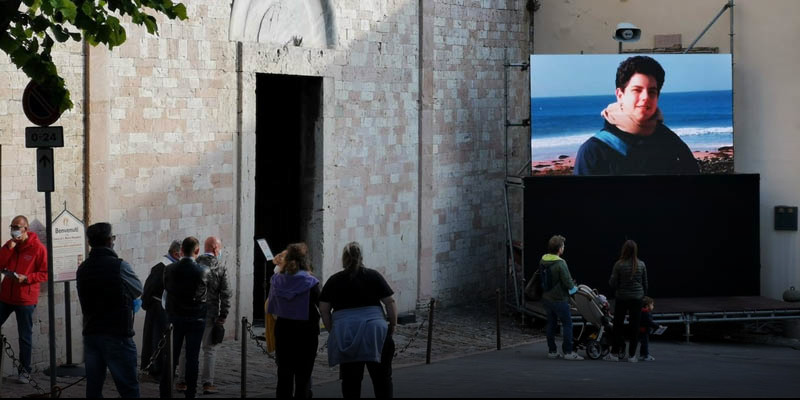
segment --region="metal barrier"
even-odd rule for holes
[[[28,383],[41,395],[48,394],[44,390],[30,373],[24,370],[20,361],[16,357],[12,349],[10,344],[4,336],[2,338],[2,346],[6,354],[12,362],[12,364],[22,377],[28,379]],[[54,386],[51,392],[51,394],[56,391],[56,387]]]
[[[501,350],[501,311],[502,303],[500,290],[498,287],[496,290],[496,330],[497,350]]]
[[[3,353],[4,352],[0,351],[0,393],[2,393],[3,381],[2,375],[4,375],[3,364]],[[4,343],[5,342],[5,338],[2,334],[2,332],[0,329],[0,344]]]
[[[429,318],[428,333],[426,355],[426,364],[430,364],[431,362],[432,339],[433,329],[434,313],[435,303],[435,299],[431,297],[429,308]]]

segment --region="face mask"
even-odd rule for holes
[[[12,230],[10,233],[12,238],[15,239],[19,239],[22,235],[22,231],[20,230]]]

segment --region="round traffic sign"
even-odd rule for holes
[[[27,118],[33,123],[40,126],[47,126],[51,125],[57,121],[61,115],[52,90],[31,80],[24,90],[22,101],[23,110]]]

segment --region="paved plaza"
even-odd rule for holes
[[[518,318],[504,314],[501,319],[503,350],[496,351],[495,317],[490,307],[461,307],[437,311],[433,330],[432,364],[425,365],[427,326],[426,315],[418,314],[416,322],[400,326],[395,337],[398,351],[394,372],[395,396],[400,397],[738,397],[795,397],[800,389],[800,382],[796,378],[800,370],[799,344],[798,340],[751,340],[744,342],[725,340],[701,340],[688,344],[678,337],[654,341],[651,352],[658,358],[655,362],[631,364],[596,361],[571,362],[545,359],[546,347],[540,326],[523,328]],[[218,353],[217,382],[220,392],[214,395],[197,395],[210,398],[241,397],[241,341],[229,340],[223,343]],[[274,397],[276,381],[275,363],[257,348],[255,341],[247,339],[247,397]],[[327,355],[323,348],[318,357],[313,376],[315,397],[341,397],[337,368],[327,367]],[[37,393],[31,386],[5,381],[0,392],[1,397],[17,397]],[[158,397],[158,383],[143,377],[141,387],[142,397]],[[62,393],[62,397],[84,397],[85,385],[81,382]],[[115,398],[117,394],[109,375],[104,396]],[[368,375],[363,382],[362,396],[373,397]],[[37,371],[35,378],[44,386],[49,385],[49,377]],[[78,379],[65,377],[57,380],[62,388]],[[321,347],[325,342],[326,333],[320,336]],[[263,332],[263,328],[255,328],[256,335]],[[174,397],[184,397],[175,391]]]

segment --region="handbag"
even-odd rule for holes
[[[543,288],[541,276],[541,268],[536,270],[531,279],[526,286],[524,290],[524,294],[526,299],[532,301],[536,301],[541,300],[543,293]]]
[[[211,341],[213,345],[219,344],[223,341],[225,334],[225,329],[223,325],[219,324],[215,324],[212,328],[211,335]]]

